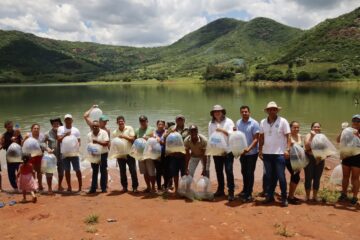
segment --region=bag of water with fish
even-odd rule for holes
[[[244,151],[248,146],[246,137],[244,133],[240,131],[234,131],[234,132],[230,134],[229,141],[230,150],[231,150],[234,156],[235,157],[239,157]]]
[[[131,156],[137,160],[141,161],[142,159],[143,161],[143,156],[146,144],[147,141],[143,138],[139,138],[135,140],[133,144],[130,152],[130,156]]]
[[[171,132],[166,138],[166,148],[165,148],[167,153],[174,153],[178,152],[185,153],[185,149],[183,140],[181,134],[177,132]]]
[[[356,135],[357,131],[356,129],[349,127],[343,130],[341,134],[340,141],[340,158],[343,159],[353,156],[359,155],[360,153],[360,138]]]
[[[16,143],[12,143],[8,148],[7,152],[6,153],[6,158],[7,162],[12,163],[23,162],[22,159],[22,149],[20,145]]]
[[[155,160],[160,159],[161,155],[161,146],[157,139],[152,137],[147,140],[143,154],[143,159],[151,159]]]
[[[25,155],[32,156],[30,157],[40,156],[42,155],[42,151],[38,140],[32,137],[28,137],[23,144],[22,149],[22,153]]]
[[[313,138],[313,139],[311,143],[311,149],[313,154],[315,158],[318,162],[324,160],[328,157],[332,156],[336,157],[338,154],[338,153],[335,147],[330,141],[324,134],[316,134]]]
[[[97,164],[100,163],[101,158],[101,154],[102,146],[98,144],[90,143],[87,146],[87,152],[85,158],[85,160],[91,163]]]
[[[71,136],[67,136],[62,140],[61,149],[61,153],[63,157],[74,157],[79,156],[79,147],[80,147],[78,139],[73,135],[69,135]]]
[[[206,155],[215,156],[223,156],[226,152],[228,149],[228,145],[226,142],[224,134],[220,132],[215,132],[213,133],[212,133],[209,139],[206,149]]]

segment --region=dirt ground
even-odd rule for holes
[[[129,193],[122,194],[120,190],[119,175],[117,170],[113,168],[109,170],[111,178],[108,193],[89,195],[85,192],[89,186],[91,174],[90,170],[85,170],[83,177],[85,191],[77,194],[62,194],[58,193],[54,196],[43,194],[39,195],[37,203],[16,204],[12,206],[7,205],[0,210],[1,239],[126,239],[130,240],[141,239],[264,239],[359,239],[360,233],[360,206],[353,207],[348,204],[330,203],[303,203],[297,206],[291,205],[287,208],[280,207],[279,203],[264,206],[261,202],[262,198],[257,197],[255,202],[242,204],[239,200],[229,203],[225,198],[217,199],[211,202],[205,201],[194,201],[155,194],[151,195],[142,193],[135,194]],[[22,195],[4,192],[0,194],[0,201],[7,203],[11,200],[21,201]],[[262,165],[259,160],[256,176],[255,194],[261,190]],[[235,160],[234,169],[238,194],[242,185],[239,163]],[[83,221],[92,214],[98,216],[98,223],[91,225]],[[3,189],[9,189],[6,172],[3,168]],[[303,179],[297,192],[299,198],[304,198]],[[211,176],[214,191],[216,188],[216,178],[212,169]],[[140,185],[140,190],[144,189],[143,177],[139,175]],[[323,179],[331,173],[331,171],[325,171]],[[107,219],[114,219],[114,222],[108,222]],[[199,176],[200,167],[195,175]],[[78,186],[74,181],[73,189]]]

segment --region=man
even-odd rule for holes
[[[281,191],[281,199],[283,208],[288,206],[287,195],[287,186],[285,174],[286,161],[285,159],[289,158],[289,153],[291,144],[290,135],[290,128],[287,120],[277,115],[280,109],[275,102],[269,102],[264,110],[268,113],[268,117],[262,120],[260,124],[259,156],[263,161],[265,169],[266,185],[266,199],[263,203],[270,203],[274,202],[274,193],[278,180],[279,180]]]
[[[196,169],[200,161],[201,161],[203,167],[202,171],[202,175],[205,176],[209,177],[209,172],[207,166],[207,157],[205,154],[205,152],[207,144],[207,138],[202,135],[198,133],[198,127],[195,125],[191,125],[189,128],[190,134],[189,136],[185,138],[184,142],[186,154],[186,164],[187,174],[188,174],[193,177]]]
[[[169,175],[173,178],[175,186],[175,191],[176,193],[178,189],[179,175],[179,171],[181,176],[185,176],[186,172],[185,154],[181,152],[174,152],[176,153],[167,154],[166,158],[168,159],[164,160],[169,162],[168,170],[170,174]],[[185,126],[185,117],[182,115],[177,115],[175,119],[175,125],[170,127],[164,137],[166,143],[166,139],[169,134],[176,131],[176,132],[180,133],[183,139],[184,140],[189,134],[189,130]],[[170,186],[166,186],[167,189]]]
[[[121,183],[123,188],[122,192],[127,192],[128,190],[128,185],[126,171],[126,165],[128,165],[132,181],[132,184],[133,192],[136,193],[138,192],[137,187],[138,189],[138,181],[136,167],[136,160],[129,155],[126,155],[121,157],[117,159],[119,165],[120,171]],[[135,134],[134,130],[131,126],[125,125],[125,118],[122,116],[118,116],[117,119],[118,129],[115,130],[112,135],[113,138],[118,137],[126,140],[129,145],[130,148],[135,138]]]
[[[88,193],[90,194],[95,193],[98,185],[98,180],[99,166],[100,168],[100,173],[101,175],[100,180],[100,184],[102,192],[102,193],[106,193],[107,189],[107,179],[108,175],[107,168],[108,148],[109,144],[109,138],[108,134],[105,130],[101,129],[100,130],[100,126],[99,121],[95,120],[96,121],[93,121],[91,125],[92,131],[88,134],[87,139],[88,137],[88,143],[91,143],[100,145],[101,147],[100,163],[91,163],[92,171],[92,181],[90,189]]]
[[[7,121],[4,123],[4,127],[7,131],[2,135],[1,140],[1,147],[0,149],[5,149],[3,150],[7,151],[10,145],[14,142],[20,145],[21,145],[23,139],[20,133],[20,130],[17,126],[15,130],[14,129],[13,122],[11,121]],[[18,188],[16,179],[16,175],[19,169],[20,163],[20,162],[11,163],[7,161],[7,169],[9,181],[14,190],[14,191],[18,192]]]
[[[60,118],[56,118],[54,119],[50,119],[50,124],[51,122],[52,129],[48,131],[45,135],[45,141],[48,147],[49,148],[50,148],[52,153],[56,156],[57,160],[58,184],[58,191],[63,191],[62,183],[64,175],[64,173],[63,162],[61,158],[60,147],[60,143],[57,139],[57,132],[59,127],[63,125]],[[49,190],[52,189],[52,180],[53,174],[47,173],[46,175],[47,181],[49,188]]]
[[[256,166],[256,162],[258,157],[258,148],[259,130],[259,125],[257,121],[250,117],[250,110],[249,106],[240,106],[240,113],[242,118],[238,120],[236,124],[237,130],[243,132],[246,137],[248,147],[244,151],[240,158],[241,171],[243,178],[243,188],[239,196],[244,202],[248,202],[252,201],[252,196],[254,181],[254,174]]]
[[[147,193],[152,192],[150,191],[155,192],[155,179],[156,181],[155,165],[154,161],[157,161],[154,159],[144,159],[143,161],[139,161],[139,167],[140,173],[144,175],[144,179],[147,186],[146,190],[144,191]],[[139,118],[139,122],[140,126],[137,130],[136,128],[135,134],[136,138],[144,138],[146,141],[150,136],[151,138],[154,134],[155,129],[153,127],[149,127],[148,124],[148,119],[146,116],[142,115]]]
[[[99,119],[95,119],[93,120],[98,120],[99,122],[100,129],[105,130],[108,134],[110,139],[110,131],[106,126],[109,119],[106,115],[102,114]],[[90,115],[91,111],[95,108],[98,108],[98,105],[93,105],[89,110],[85,112],[83,116],[85,121],[86,121],[87,125],[91,128],[93,121],[90,117]]]
[[[65,172],[65,176],[68,188],[67,190],[68,192],[72,192],[71,180],[70,169],[71,171],[71,164],[73,168],[73,169],[76,173],[79,187],[78,190],[79,193],[82,189],[82,175],[80,169],[80,161],[79,156],[75,156],[71,157],[67,157],[63,158],[63,165]],[[66,114],[64,118],[65,126],[60,126],[58,129],[57,134],[57,138],[60,143],[60,147],[61,149],[61,145],[64,138],[71,135],[75,136],[78,140],[78,141],[80,145],[80,134],[79,130],[75,127],[72,126],[73,122],[73,118],[71,114]]]

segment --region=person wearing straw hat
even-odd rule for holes
[[[214,195],[216,197],[225,196],[224,189],[224,175],[223,170],[225,165],[225,171],[227,179],[228,195],[228,200],[233,202],[234,198],[234,192],[235,186],[234,182],[233,165],[234,157],[231,151],[229,150],[222,156],[213,156],[217,178],[218,186],[217,190]],[[210,113],[212,119],[209,123],[208,130],[209,137],[216,131],[224,134],[227,145],[229,140],[229,135],[232,133],[235,126],[233,121],[226,117],[226,110],[220,105],[215,105]]]
[[[58,183],[58,191],[63,191],[62,183],[64,175],[63,161],[62,161],[61,157],[60,148],[60,144],[58,140],[57,139],[57,133],[59,126],[63,126],[62,122],[60,118],[54,118],[49,120],[52,127],[49,131],[45,133],[45,141],[47,145],[51,150],[54,155],[56,156],[57,160]],[[52,188],[52,182],[53,174],[48,173],[46,174],[47,182],[49,188]]]
[[[285,173],[286,164],[285,160],[289,158],[289,152],[291,144],[290,135],[290,127],[288,121],[284,118],[278,116],[278,112],[282,109],[273,101],[269,102],[264,110],[268,115],[268,117],[262,120],[260,124],[259,152],[259,156],[263,161],[265,169],[266,191],[267,194],[264,203],[270,203],[274,202],[274,194],[278,179],[279,180],[281,191],[281,199],[283,208],[288,206],[287,195],[287,185]]]

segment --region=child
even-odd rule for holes
[[[31,194],[33,198],[33,203],[37,202],[37,198],[34,192],[37,188],[37,183],[35,180],[35,172],[31,163],[29,163],[30,157],[31,156],[23,156],[23,161],[24,163],[20,165],[20,167],[19,171],[17,175],[18,179],[18,185],[23,194],[23,200],[20,202],[25,203],[26,201],[26,193],[30,191]]]

